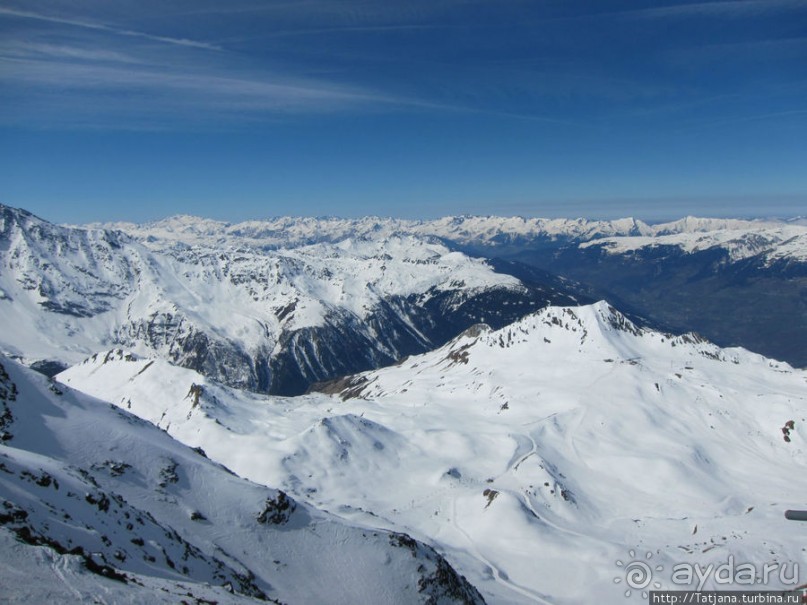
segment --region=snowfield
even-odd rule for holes
[[[79,602],[154,603],[202,602],[233,603],[278,602],[289,603],[483,603],[481,596],[432,549],[406,536],[346,522],[289,498],[285,493],[246,481],[206,457],[205,452],[183,446],[161,430],[117,408],[59,385],[5,358],[0,358],[0,401],[2,440],[0,447],[0,583],[3,600],[10,602],[57,603]]]
[[[243,394],[158,359],[140,359],[121,351],[99,354],[57,376],[60,382],[111,402],[159,426],[188,445],[203,447],[209,456],[255,482],[269,484],[353,522],[407,532],[436,546],[492,603],[581,603],[595,593],[599,602],[625,603],[625,567],[633,552],[652,556],[655,583],[668,588],[697,588],[673,583],[672,570],[676,564],[721,565],[730,557],[754,565],[796,563],[807,571],[801,528],[784,519],[783,511],[805,505],[797,480],[805,474],[804,424],[807,419],[807,373],[739,349],[721,349],[693,335],[674,336],[640,329],[605,303],[581,307],[549,307],[499,331],[479,325],[435,352],[408,358],[395,366],[324,385],[326,392],[289,399]],[[768,589],[793,587],[790,573],[770,579]],[[714,575],[701,588],[721,588]]]

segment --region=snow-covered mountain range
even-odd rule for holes
[[[629,250],[656,245],[675,245],[688,252],[716,247],[727,249],[732,258],[744,258],[756,254],[765,254],[773,258],[796,255],[802,262],[807,261],[807,226],[795,221],[721,219],[688,217],[675,221],[653,225],[631,218],[615,220],[549,219],[516,217],[476,216],[447,217],[429,221],[368,217],[358,219],[290,217],[248,221],[235,224],[190,216],[177,216],[145,224],[123,223],[96,224],[92,227],[123,231],[147,245],[158,249],[175,243],[227,247],[235,245],[263,249],[285,249],[325,242],[337,242],[347,238],[381,239],[406,235],[435,237],[473,251],[498,256],[538,245],[599,242],[612,252]]]
[[[429,221],[410,221],[391,219],[281,218],[232,224],[184,216],[142,225],[122,224],[115,225],[145,245],[158,250],[178,244],[218,247],[245,246],[255,250],[288,249],[320,242],[337,242],[352,236],[374,240],[399,237],[436,238],[453,250],[491,259],[512,261],[586,285],[583,292],[589,301],[604,298],[618,304],[622,310],[664,329],[678,331],[696,330],[723,346],[742,346],[802,367],[807,367],[807,247],[807,227],[802,220],[743,220],[688,217],[667,223],[651,225],[635,219],[596,221],[581,219],[530,219],[518,217],[450,217]],[[497,270],[524,277],[517,267],[499,266]],[[552,304],[568,304],[556,299]]]
[[[567,304],[579,299],[559,279],[532,285],[493,270],[486,262],[452,251],[437,241],[406,235],[391,235],[378,239],[349,239],[282,250],[268,250],[242,245],[236,241],[193,245],[166,241],[148,246],[119,231],[63,227],[51,224],[23,211],[0,206],[0,308],[6,328],[0,338],[4,352],[29,362],[74,363],[99,350],[119,345],[143,354],[154,353],[236,387],[286,394],[301,393],[312,383],[394,362],[406,355],[430,350],[479,320],[501,326],[546,303]]]
[[[97,355],[57,376],[60,382],[103,398],[154,423],[189,445],[203,447],[208,455],[254,481],[270,484],[352,521],[410,533],[435,545],[493,603],[581,603],[594,593],[600,603],[626,603],[625,567],[631,552],[649,553],[658,569],[653,581],[668,588],[697,588],[672,581],[673,564],[716,566],[731,558],[758,566],[791,564],[786,574],[769,581],[765,588],[792,588],[792,564],[806,565],[802,537],[783,517],[784,509],[801,507],[805,499],[798,480],[806,472],[807,373],[741,349],[722,349],[694,335],[675,336],[639,328],[604,302],[582,307],[549,307],[499,330],[477,325],[438,350],[409,358],[399,364],[323,385],[324,393],[291,399],[246,395],[158,359],[136,358],[121,350]],[[714,575],[702,587],[721,588]]]
[[[179,244],[217,248],[246,247],[255,250],[289,249],[324,242],[339,242],[346,238],[378,240],[401,237],[435,238],[457,251],[488,258],[506,259],[584,284],[589,301],[604,298],[619,304],[621,309],[671,331],[697,331],[724,346],[742,346],[805,368],[807,362],[807,285],[807,226],[804,219],[776,220],[745,220],[690,217],[652,225],[636,219],[602,220],[462,216],[420,221],[368,217],[357,219],[319,218],[279,218],[233,224],[187,216],[179,216],[147,224],[118,223],[104,227],[120,229],[150,248],[161,250]],[[506,265],[498,270],[523,275]],[[555,298],[551,304],[568,304]]]

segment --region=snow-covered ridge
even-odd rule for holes
[[[803,507],[803,497],[792,481],[805,472],[805,422],[807,373],[741,349],[721,349],[693,334],[672,335],[639,328],[604,302],[580,307],[548,307],[498,331],[477,325],[438,350],[408,358],[397,365],[350,377],[328,388],[334,395],[315,394],[293,399],[264,398],[236,392],[160,360],[128,358],[124,351],[100,355],[59,375],[60,381],[110,401],[152,422],[244,475],[349,518],[419,535],[439,546],[492,603],[580,603],[593,593],[601,603],[624,603],[624,588],[613,584],[620,570],[613,563],[639,547],[667,570],[680,561],[719,565],[729,556],[757,563],[802,560],[803,541],[782,518],[783,509]]]
[[[472,392],[479,386],[475,376],[479,368],[489,367],[503,385],[511,381],[504,376],[514,373],[525,376],[531,364],[535,364],[557,375],[566,372],[565,367],[569,363],[571,372],[577,372],[588,363],[599,365],[605,363],[637,365],[670,363],[670,367],[691,366],[690,360],[700,357],[721,363],[762,365],[783,373],[799,373],[786,363],[767,359],[759,355],[740,348],[723,349],[694,333],[674,335],[638,326],[605,301],[600,301],[595,304],[577,307],[547,307],[499,330],[494,330],[483,324],[475,326],[434,352],[411,358],[394,367],[360,374],[324,387],[329,392],[336,392],[345,397],[358,397],[373,399],[401,391],[402,385],[386,383],[391,376],[411,384],[411,378],[403,368],[433,367],[435,371],[476,364],[478,368],[468,372],[468,385],[461,390]],[[334,385],[344,385],[344,391],[335,390]],[[520,354],[526,355],[523,362],[517,361]]]

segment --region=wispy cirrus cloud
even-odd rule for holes
[[[177,46],[218,51],[223,50],[219,46],[210,43],[194,40],[157,35],[123,28],[119,28],[102,23],[87,20],[61,17],[30,11],[0,7],[0,16],[19,18],[75,27],[129,37],[140,38]]]
[[[12,58],[0,56],[0,83],[7,83],[7,89],[26,89],[24,105],[34,107],[58,122],[86,125],[91,116],[100,124],[109,124],[110,120],[121,119],[137,130],[145,123],[152,130],[156,124],[167,121],[177,126],[209,119],[211,128],[228,127],[284,115],[341,112],[361,108],[365,111],[420,110],[471,115],[477,114],[529,121],[563,123],[561,120],[512,111],[478,108],[472,104],[452,103],[395,95],[317,80],[297,79],[267,74],[234,74],[167,70],[148,65],[123,65],[51,60],[40,58]],[[0,122],[16,121],[14,112],[9,112]],[[68,51],[68,56],[83,55],[81,51]]]
[[[144,117],[178,124],[205,116],[218,123],[275,119],[280,115],[345,111],[428,111],[495,116],[565,124],[600,123],[612,116],[654,116],[666,107],[688,109],[704,106],[704,99],[746,93],[748,79],[740,70],[728,90],[712,91],[715,57],[728,56],[734,63],[751,40],[745,22],[738,19],[730,35],[721,19],[803,9],[805,0],[725,0],[693,2],[666,0],[667,5],[610,12],[572,3],[552,6],[515,0],[500,4],[489,0],[392,0],[382,3],[352,0],[188,2],[145,0],[114,3],[88,1],[82,5],[54,0],[31,0],[0,11],[5,36],[0,41],[0,101],[15,111],[0,111],[0,120],[38,119],[36,108],[47,108],[48,120],[75,113],[117,117],[137,123]],[[773,29],[760,57],[799,52],[799,41],[777,42]],[[699,17],[694,34],[677,29],[666,39],[667,18]],[[643,36],[623,36],[624,27],[639,27]]]
[[[92,113],[102,122],[115,117],[124,122],[140,123],[167,120],[180,124],[188,120],[211,119],[221,126],[243,120],[253,120],[265,114],[284,114],[338,111],[349,107],[399,104],[401,100],[370,92],[321,82],[278,77],[267,74],[232,74],[161,69],[155,66],[107,64],[28,58],[7,58],[0,58],[0,80],[6,89],[25,91],[18,99],[5,100],[10,105],[21,107],[23,116],[32,104],[53,119],[71,120],[71,114],[79,113],[83,122]],[[14,120],[14,111],[7,114],[3,121]]]
[[[227,52],[217,45],[181,37],[157,35],[135,29],[112,26],[100,20],[59,16],[32,11],[0,7],[0,17],[10,22],[27,20],[37,24],[53,24],[58,29],[12,28],[0,42],[0,123],[23,124],[35,121],[45,125],[96,124],[138,129],[143,125],[175,127],[206,123],[225,127],[283,114],[333,112],[348,108],[399,105],[407,101],[362,87],[320,78],[300,76],[261,65],[246,65],[239,54]]]
[[[245,2],[241,0],[233,0],[226,3],[189,7],[178,10],[177,14],[190,15],[268,15],[281,18],[288,22],[295,22],[366,25],[421,23],[427,22],[437,16],[452,12],[455,17],[461,17],[460,10],[466,11],[492,4],[489,0],[387,0],[383,2],[369,2],[365,0],[295,0],[290,2],[274,1]],[[503,3],[495,3],[498,9],[508,9]],[[518,8],[520,2],[511,2],[512,6]],[[529,0],[524,0],[521,4],[526,6]]]
[[[462,95],[428,95],[422,91],[346,78],[341,68],[321,69],[330,60],[307,57],[308,64],[296,65],[294,61],[255,62],[249,56],[261,47],[252,43],[248,48],[225,49],[219,45],[175,36],[154,35],[134,27],[119,27],[108,24],[121,19],[83,18],[20,9],[0,8],[0,18],[53,25],[57,27],[14,29],[0,44],[0,123],[25,124],[33,120],[46,125],[98,123],[136,130],[145,124],[149,130],[163,123],[166,127],[225,128],[295,114],[313,114],[360,110],[364,112],[412,110],[488,115],[538,121],[556,121],[533,113],[503,108],[487,108]],[[339,31],[346,34],[422,31],[445,27],[441,24],[369,24],[316,28],[282,28],[257,34],[263,38],[282,38]],[[297,41],[283,48],[296,48]],[[167,45],[146,44],[155,41]]]
[[[19,59],[32,58],[71,61],[127,63],[143,63],[141,59],[126,53],[104,48],[89,48],[67,43],[55,44],[51,43],[25,40],[1,40],[0,45],[0,61],[7,59]]]
[[[712,2],[696,2],[624,11],[624,14],[636,16],[655,18],[705,16],[742,18],[755,16],[760,14],[807,9],[807,4],[802,0],[719,0]]]

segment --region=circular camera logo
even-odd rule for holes
[[[627,563],[620,560],[616,560],[616,566],[623,570],[623,574],[614,578],[614,584],[620,584],[625,581],[626,589],[624,593],[625,597],[630,597],[634,591],[641,592],[642,598],[647,599],[648,595],[647,589],[651,587],[657,590],[662,588],[661,582],[652,580],[654,572],[659,572],[663,571],[663,565],[657,565],[653,568],[651,560],[653,554],[649,552],[645,554],[645,560],[637,559],[635,550],[631,550],[628,552],[630,559]]]

